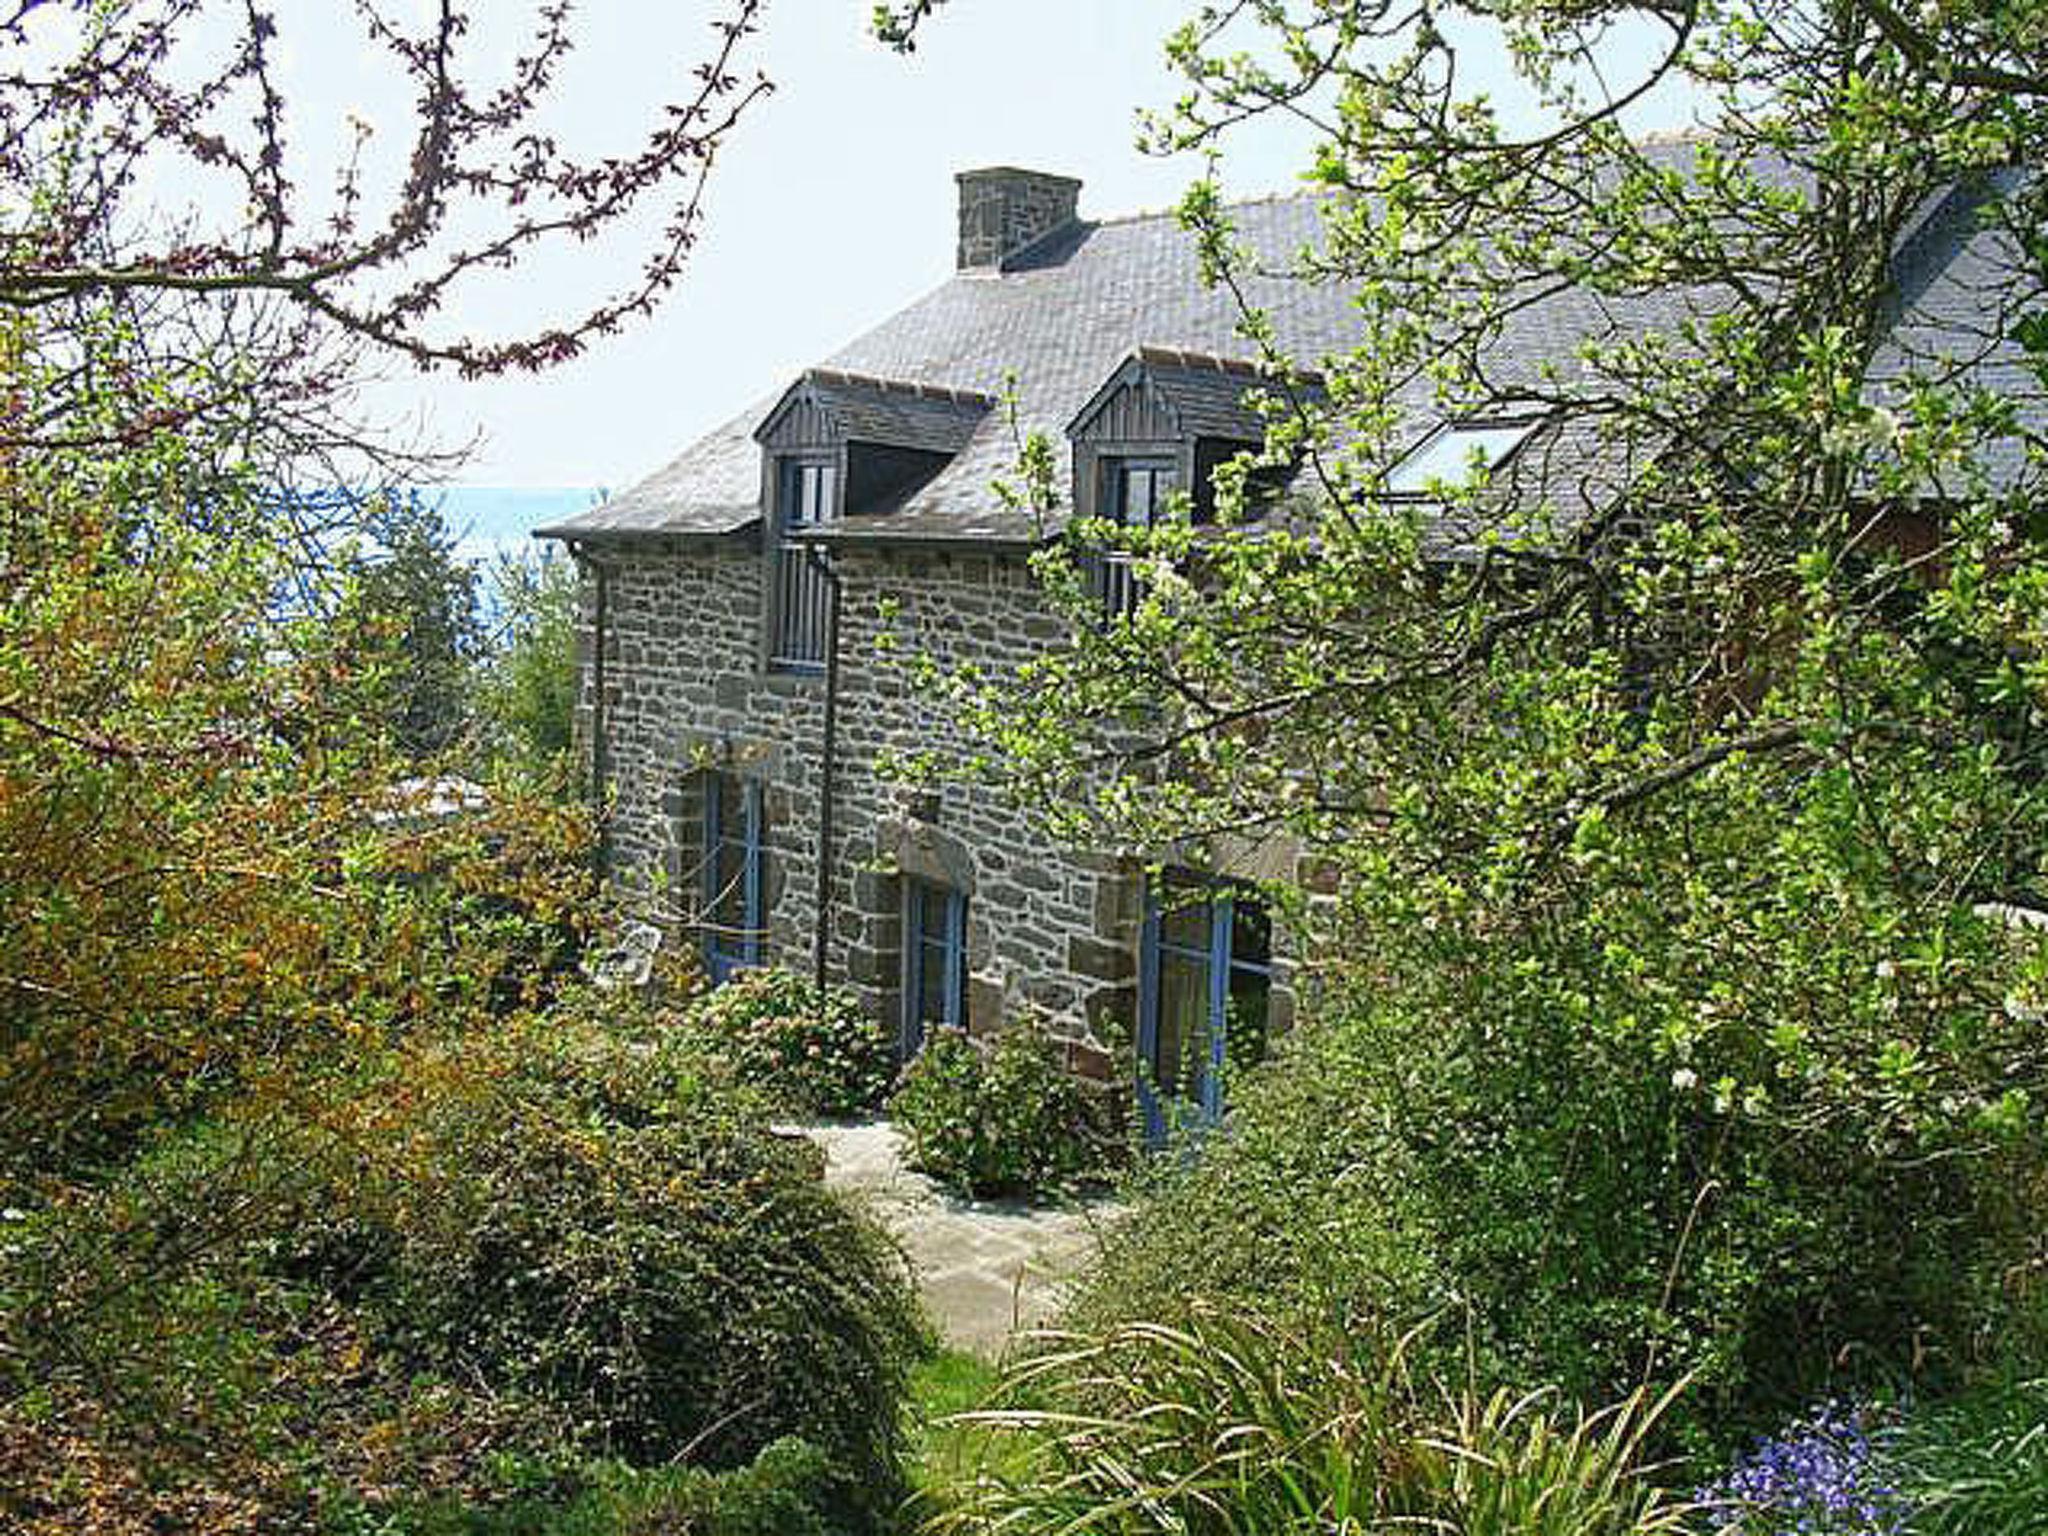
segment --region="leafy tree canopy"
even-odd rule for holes
[[[1242,331],[1275,380],[1267,458],[1294,487],[1276,505],[1241,464],[1212,529],[1082,527],[1042,567],[1077,619],[1075,643],[977,710],[995,763],[1078,837],[1177,861],[1224,864],[1250,840],[1290,842],[1329,875],[1313,959],[1332,1014],[1367,1014],[1387,1074],[1376,1166],[1420,1199],[1446,1297],[1472,1299],[1520,1366],[1609,1389],[1645,1370],[1704,1365],[1733,1391],[1885,1352],[1963,1359],[2008,1325],[1966,1322],[1935,1293],[1997,1308],[2036,1296],[2044,1254],[2024,1201],[2041,1188],[2048,1072],[2041,931],[2048,818],[2048,559],[2041,542],[2044,225],[2044,21],[2037,7],[1797,3],[1401,6],[1270,2],[1208,6],[1170,42],[1188,94],[1155,131],[1162,146],[1227,149],[1235,123],[1280,110],[1316,123],[1325,236],[1303,254],[1241,249],[1213,186],[1197,186],[1184,210],[1224,299],[1275,266],[1356,292],[1358,345],[1338,356],[1285,357],[1267,317],[1247,309]],[[1518,427],[1512,456],[1408,490],[1401,473],[1428,419]],[[1146,595],[1128,619],[1091,616],[1079,555],[1109,539],[1137,560]],[[1503,51],[1542,111],[1521,134],[1464,83],[1474,49]],[[1699,132],[1674,143],[1631,139],[1630,107],[1680,86],[1698,103]],[[1932,1168],[1954,1182],[1904,1224],[1887,1204]]]

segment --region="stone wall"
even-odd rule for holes
[[[1068,1045],[1070,1066],[1089,1077],[1127,1076],[1144,877],[1138,862],[1061,848],[1028,812],[986,786],[954,779],[932,787],[904,786],[877,770],[885,754],[966,748],[938,701],[919,692],[911,669],[883,653],[886,631],[898,657],[922,652],[947,669],[971,664],[996,677],[1063,636],[1022,560],[989,553],[843,551],[835,557],[842,579],[840,718],[828,967],[887,1022],[900,1014],[903,878],[918,875],[968,894],[969,1028],[983,1033],[1029,1009],[1048,1019]],[[686,944],[701,892],[702,782],[707,769],[757,778],[765,785],[767,961],[809,971],[816,924],[823,678],[764,672],[760,665],[761,557],[750,550],[635,546],[594,558],[606,565],[605,772],[614,801],[607,853],[616,877]],[[593,720],[595,586],[584,582],[584,728]],[[1274,1025],[1284,1027],[1293,999],[1277,992]]]

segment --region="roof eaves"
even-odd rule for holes
[[[896,532],[880,526],[862,527],[842,523],[807,528],[790,534],[791,541],[827,547],[859,547],[864,548],[973,550],[1008,553],[1033,550],[1055,541],[1057,533],[1034,534],[969,528],[952,530],[924,527]]]
[[[532,529],[529,538],[553,540],[574,547],[589,544],[640,544],[661,541],[696,547],[743,543],[752,540],[760,530],[762,520],[756,512],[744,520],[713,527],[644,525],[640,526],[578,526],[574,524],[560,524]]]

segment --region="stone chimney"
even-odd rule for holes
[[[959,203],[958,270],[964,272],[1000,272],[1017,253],[1076,220],[1080,180],[1008,167],[998,167],[958,172]]]

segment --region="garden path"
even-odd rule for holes
[[[950,1195],[905,1164],[903,1137],[886,1121],[849,1125],[814,1125],[801,1128],[825,1153],[827,1183],[862,1198],[904,1246],[928,1309],[947,1344],[992,1361],[1000,1357],[1013,1334],[1048,1322],[1063,1298],[1063,1287],[1080,1273],[1098,1250],[1104,1227],[1117,1209],[1105,1201],[1049,1208],[1005,1201],[966,1201]]]

